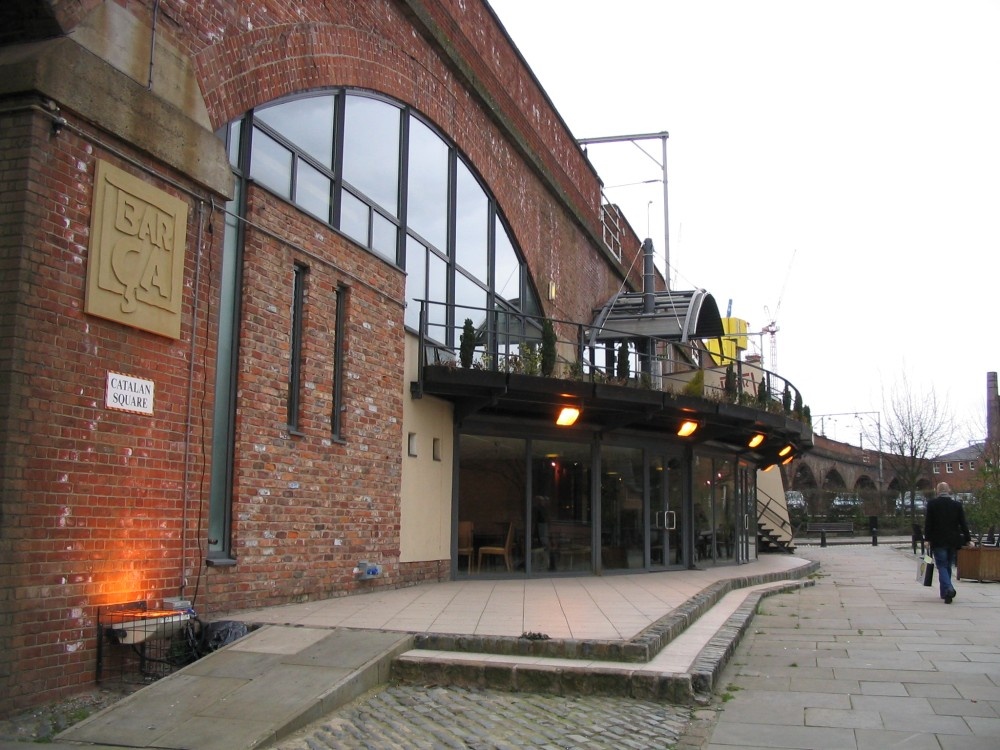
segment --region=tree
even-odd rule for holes
[[[756,399],[757,397],[757,403],[763,408],[765,407],[769,398],[769,394],[764,376],[762,375],[758,385]]]
[[[929,461],[945,452],[954,438],[954,425],[947,403],[938,399],[933,389],[924,394],[915,393],[904,374],[901,380],[887,396],[883,392],[883,457],[896,477],[903,496],[909,498],[911,523],[916,523],[916,509],[915,500],[920,481],[929,475]]]
[[[476,333],[472,319],[466,318],[464,322],[463,331],[460,338],[460,363],[462,367],[467,369],[471,368],[476,344]]]
[[[704,394],[704,370],[697,370],[689,381],[684,386],[682,393],[688,396],[702,397]]]
[[[727,367],[725,374],[724,389],[727,399],[732,402],[735,402],[737,397],[737,383],[736,376],[732,362]]]
[[[622,381],[627,381],[630,373],[629,352],[629,348],[627,342],[623,341],[619,344],[617,355],[616,370],[616,377]]]
[[[981,544],[985,533],[995,533],[1000,525],[1000,439],[995,439],[986,444],[977,467],[978,485],[975,489],[975,500],[966,504],[965,508],[970,526],[977,535]]]

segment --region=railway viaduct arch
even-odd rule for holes
[[[814,439],[814,447],[802,457],[789,466],[791,470],[785,478],[786,489],[801,492],[811,516],[821,516],[829,513],[834,498],[848,496],[861,498],[864,515],[889,515],[895,512],[895,502],[902,489],[885,453],[839,442],[817,435]],[[918,490],[929,491],[932,483],[929,475],[918,482]]]

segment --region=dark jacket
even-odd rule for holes
[[[928,502],[925,515],[924,534],[924,539],[934,548],[938,547],[956,549],[968,544],[972,540],[967,524],[962,504],[948,495],[939,495]]]

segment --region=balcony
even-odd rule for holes
[[[686,340],[682,331],[663,336],[646,335],[649,326],[611,328],[599,314],[595,324],[546,319],[509,310],[440,305],[421,302],[418,379],[410,385],[414,398],[431,395],[453,402],[458,422],[473,416],[486,416],[539,424],[553,424],[560,407],[571,405],[582,410],[574,429],[606,434],[621,431],[675,436],[683,422],[696,422],[695,442],[732,450],[763,468],[788,460],[813,447],[812,431],[799,392],[789,381],[751,362],[710,353],[700,340]],[[554,360],[543,363],[543,332],[549,327],[554,335]],[[761,435],[759,443],[749,446],[754,435]]]

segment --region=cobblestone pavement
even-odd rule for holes
[[[401,685],[378,689],[308,727],[275,746],[276,750],[343,750],[370,749],[375,750],[459,748],[466,750],[505,750],[509,748],[530,748],[534,750],[688,748],[702,748],[715,712],[709,709],[698,709],[641,701],[601,697],[568,697],[434,686],[428,687]]]

